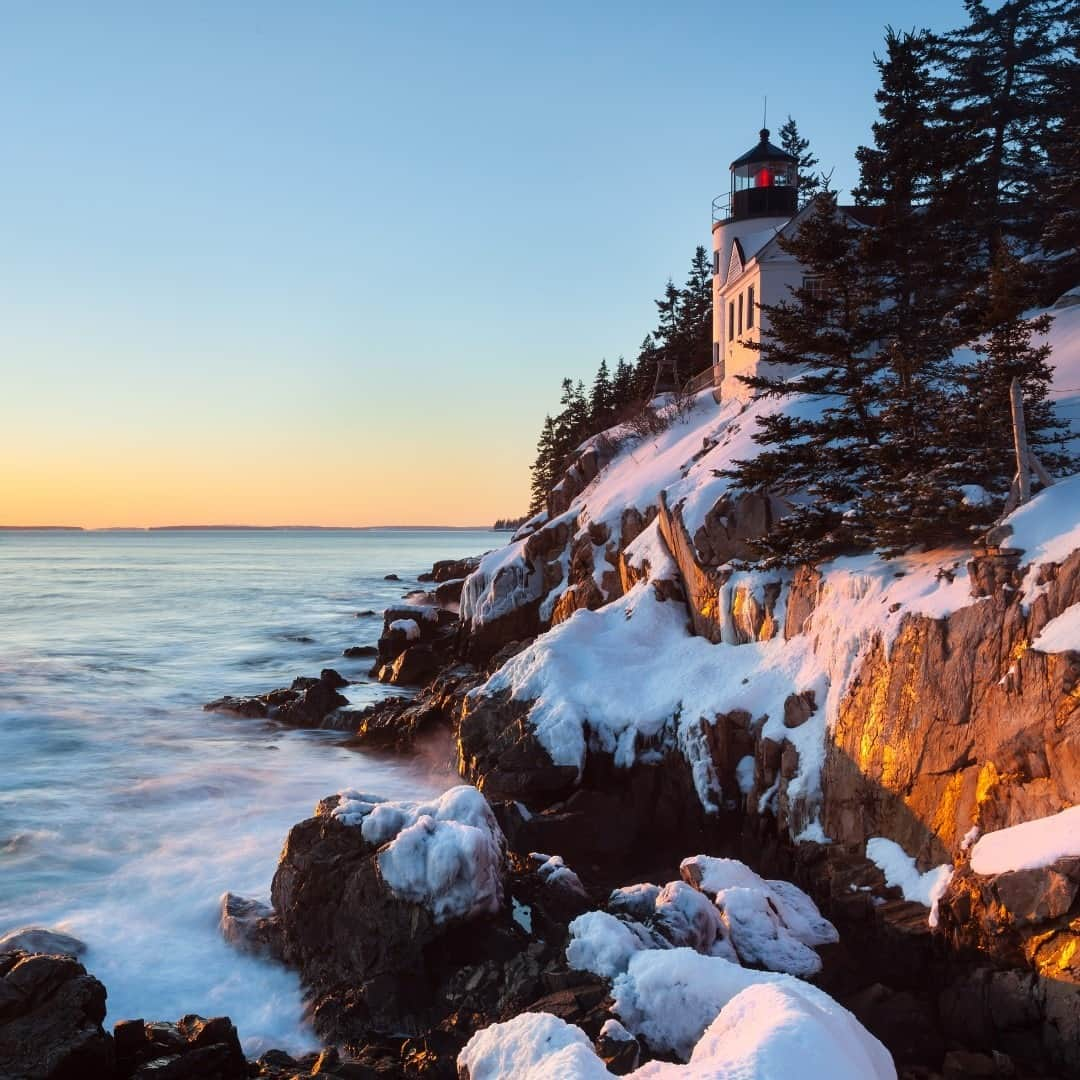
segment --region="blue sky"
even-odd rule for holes
[[[400,520],[474,522],[523,510],[536,432],[564,374],[589,379],[601,357],[631,356],[654,320],[653,300],[669,275],[682,279],[695,244],[708,244],[710,199],[727,186],[726,165],[755,141],[766,93],[772,130],[791,112],[842,189],[855,181],[853,153],[874,120],[874,54],[886,25],[947,27],[962,20],[961,3],[869,3],[645,5],[131,4],[8,4],[0,44],[0,89],[5,151],[0,177],[0,353],[6,402],[0,445],[0,478],[12,483],[1,520],[120,524],[218,520],[364,524]]]

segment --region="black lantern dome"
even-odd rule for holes
[[[776,216],[791,217],[797,208],[798,159],[769,142],[769,129],[763,128],[757,145],[731,163],[731,217],[736,220],[755,217]]]

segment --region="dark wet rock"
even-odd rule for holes
[[[72,957],[18,952],[0,953],[0,1076],[14,1080],[78,1080],[83,1077],[110,1077],[114,1062],[113,1042],[102,1026],[106,1008],[106,988]]]
[[[86,950],[86,944],[74,936],[58,931],[42,927],[24,927],[10,932],[0,938],[0,954],[13,952],[40,953],[55,955],[81,956]]]
[[[378,647],[371,645],[361,645],[348,647],[343,650],[343,657],[351,659],[372,658],[378,656]]]
[[[476,569],[480,561],[480,557],[470,557],[465,559],[455,560],[442,560],[434,563],[432,571],[419,574],[418,581],[425,582],[443,583],[455,580],[463,580]]]
[[[155,1021],[145,1023],[141,1020],[120,1021],[115,1028],[117,1066],[116,1073],[119,1080],[240,1080],[248,1076],[248,1066],[243,1054],[235,1026],[227,1017],[206,1018],[190,1013],[175,1023]]]
[[[326,718],[336,710],[348,704],[348,700],[336,691],[348,682],[334,669],[324,669],[319,678],[299,677],[287,688],[276,689],[261,695],[246,697],[227,696],[204,705],[205,711],[228,712],[251,718],[268,718],[298,727],[326,727]]]
[[[483,676],[468,665],[459,665],[444,671],[431,681],[414,697],[389,697],[362,710],[342,712],[338,714],[354,733],[345,745],[402,751],[411,749],[418,739],[443,730],[448,738],[457,721],[464,695],[482,680]]]
[[[280,922],[270,906],[260,901],[241,897],[226,891],[221,900],[220,926],[224,939],[241,950],[280,959],[282,952]]]
[[[379,681],[388,683],[406,686],[422,684],[432,677],[441,667],[441,657],[431,645],[422,643],[408,647],[397,656],[392,663],[384,665],[379,672]]]
[[[464,581],[464,577],[440,583],[434,591],[434,601],[440,605],[456,604],[460,602]]]
[[[384,575],[384,580],[396,582],[401,580],[400,576],[395,573],[389,573]]]
[[[636,1039],[623,1029],[626,1037],[617,1037],[612,1034],[601,1032],[596,1041],[596,1052],[611,1073],[615,1075],[625,1075],[632,1072],[638,1067],[640,1059],[640,1047]]]
[[[458,770],[460,775],[474,783],[492,799],[519,799],[529,803],[532,799],[543,805],[568,794],[578,782],[578,771],[574,766],[556,766],[528,723],[529,704],[511,700],[507,694],[465,700],[458,730]]]
[[[864,989],[843,1003],[868,1030],[888,1046],[897,1059],[909,1064],[936,1066],[941,1062],[945,1047],[945,1042],[934,1011],[925,1001],[906,991],[895,991],[884,985],[876,983]]]
[[[372,609],[364,609],[356,612],[356,617],[361,618],[374,617],[378,613]]]

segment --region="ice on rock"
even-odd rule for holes
[[[805,892],[790,882],[764,879],[740,861],[699,855],[684,860],[681,866],[683,878],[713,898],[732,945],[741,961],[801,976],[810,976],[821,970],[821,961],[813,948],[838,941],[838,933]]]
[[[497,912],[502,905],[505,840],[484,796],[470,785],[459,785],[429,803],[395,802],[349,790],[341,792],[332,816],[347,825],[360,827],[364,840],[379,848],[377,859],[380,876],[395,896],[426,906],[438,922]]]
[[[632,956],[643,950],[664,949],[670,947],[667,941],[641,923],[633,921],[625,921],[603,911],[591,911],[577,917],[569,925],[570,939],[566,949],[567,962],[572,969],[588,971],[605,978],[612,978],[626,970]]]
[[[389,625],[388,630],[393,631],[399,631],[403,633],[407,641],[412,642],[420,639],[421,635],[421,629],[417,622],[413,619],[398,619],[393,621]]]
[[[724,957],[732,961],[737,961],[736,953],[728,937],[727,929],[717,909],[704,894],[683,881],[675,881],[667,884],[658,894],[655,900],[656,926],[672,945],[690,947],[699,952]]]
[[[553,856],[536,852],[531,852],[529,857],[537,863],[537,873],[544,882],[550,884],[560,884],[584,895],[586,891],[578,875],[567,865],[561,856]]]
[[[607,907],[613,913],[624,914],[633,919],[641,920],[651,915],[655,910],[656,902],[661,890],[659,886],[649,883],[640,883],[616,889],[610,895]]]
[[[614,979],[612,991],[615,1014],[632,1033],[645,1039],[656,1052],[671,1052],[686,1062],[704,1033],[728,1003],[747,988],[760,985],[777,986],[805,1000],[852,1029],[856,1041],[880,1067],[891,1071],[891,1058],[881,1045],[861,1027],[851,1014],[819,988],[786,974],[745,969],[719,957],[705,956],[688,948],[665,951],[646,951],[632,955],[626,972]],[[895,1076],[894,1071],[860,1073],[864,1077]],[[803,1077],[799,1070],[787,1075]],[[735,1074],[757,1077],[758,1073]]]
[[[745,988],[727,1002],[702,1036],[685,1065],[652,1062],[633,1073],[635,1080],[827,1080],[895,1080],[896,1071],[886,1049],[850,1014],[827,1008],[786,986],[760,983]]]
[[[506,1022],[494,1024],[474,1034],[457,1058],[458,1070],[467,1070],[470,1080],[599,1080],[610,1080],[611,1075],[595,1053],[591,1042],[581,1029],[549,1013],[522,1013]]]

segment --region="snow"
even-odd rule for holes
[[[537,874],[546,883],[563,885],[585,895],[585,889],[578,875],[566,865],[561,856],[550,856],[542,853],[532,852],[528,857],[538,863]]]
[[[738,987],[723,985],[713,972],[716,1008],[705,1007],[705,1014],[712,1013],[695,1044],[682,1055],[687,1064],[653,1061],[628,1074],[634,1080],[802,1080],[895,1080],[897,1074],[887,1051],[852,1015],[815,988],[760,980],[760,973],[747,973],[751,980]],[[457,1066],[473,1080],[609,1080],[612,1075],[597,1056],[583,1030],[547,1013],[523,1013],[504,1023],[494,1024],[473,1035],[458,1057]],[[633,1034],[612,1018],[601,1027],[601,1036],[616,1041],[629,1041]]]
[[[591,911],[577,917],[569,925],[570,940],[566,949],[567,962],[572,969],[588,971],[605,978],[612,978],[626,970],[632,956],[637,952],[665,947],[667,943],[640,923],[622,920],[604,911]]]
[[[764,879],[738,860],[698,855],[683,861],[681,868],[684,878],[712,897],[734,950],[742,962],[806,977],[821,971],[821,960],[813,947],[838,942],[839,936],[834,926],[823,917],[811,898],[791,882]]]
[[[1012,534],[1007,545],[1024,550],[1023,564],[1031,566],[1024,583],[1023,600],[1028,604],[1040,591],[1035,584],[1037,566],[1046,563],[1060,563],[1080,546],[1080,474],[1057,482],[1051,487],[1040,492],[1029,502],[1012,513],[1003,523],[1011,526]]]
[[[786,986],[760,983],[746,987],[728,1001],[697,1043],[686,1065],[652,1062],[633,1073],[634,1080],[794,1080],[895,1080],[896,1072],[885,1048],[864,1029],[853,1016],[829,1009]]]
[[[612,1076],[593,1050],[592,1043],[582,1030],[553,1015],[546,1013],[522,1013],[506,1022],[492,1025],[474,1034],[457,1058],[458,1067],[467,1069],[470,1080],[608,1080]]]
[[[678,568],[667,547],[660,533],[658,520],[654,519],[637,537],[626,546],[623,553],[627,566],[636,571],[645,575],[650,581],[665,580],[673,580],[678,578]]]
[[[878,1077],[895,1077],[888,1052],[844,1009],[820,989],[786,974],[748,970],[719,957],[705,956],[686,948],[666,951],[646,950],[631,957],[627,971],[615,979],[612,990],[615,1012],[625,1026],[659,1052],[672,1052],[684,1061],[690,1058],[696,1045],[727,1003],[751,986],[775,986],[802,999],[830,1017],[849,1033],[837,1058],[849,1058],[853,1067],[864,1071],[845,1074],[867,1079]],[[758,1078],[760,1074],[754,1071],[728,1075]],[[776,1076],[804,1076],[798,1067],[793,1072]],[[654,1072],[640,1072],[644,1076],[666,1075]],[[767,1022],[764,1017],[758,1017],[758,1024]]]
[[[1049,621],[1031,643],[1031,648],[1047,653],[1055,653],[1069,651],[1080,651],[1080,603],[1071,606],[1059,615]]]
[[[900,888],[905,900],[921,903],[930,909],[929,923],[932,927],[937,925],[937,913],[938,901],[945,891],[952,876],[952,865],[944,864],[923,873],[918,871],[915,859],[908,855],[899,844],[886,838],[875,837],[868,840],[866,846],[866,856],[882,870],[888,885]]]
[[[1080,855],[1080,806],[1075,806],[1050,816],[1032,820],[1000,830],[985,834],[975,842],[971,849],[971,867],[979,875],[989,875],[1048,866],[1060,858]]]
[[[351,790],[341,792],[332,816],[347,825],[360,827],[364,840],[380,849],[377,857],[380,876],[394,895],[427,907],[438,923],[497,912],[502,905],[505,840],[483,794],[471,786],[461,784],[428,803],[393,802]]]
[[[412,619],[398,619],[393,621],[389,625],[388,630],[393,631],[399,631],[404,633],[407,641],[417,641],[421,636],[421,632],[420,627],[416,621]]]

